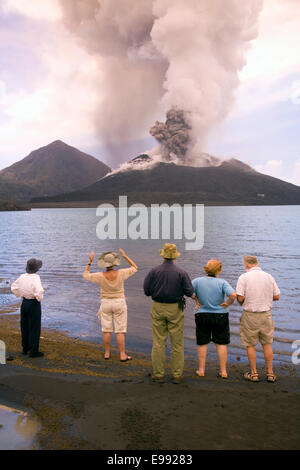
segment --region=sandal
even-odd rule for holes
[[[132,360],[132,357],[131,356],[127,356],[127,358],[125,359],[120,359],[120,362],[126,362]]]
[[[111,357],[109,353],[109,356],[105,356],[104,354],[104,359],[107,360],[109,360]]]
[[[268,373],[267,376],[267,381],[271,383],[274,383],[275,382],[277,378],[275,374],[273,373]]]
[[[201,378],[205,376],[205,374],[202,374],[198,371],[200,370],[196,370],[195,372],[197,376]]]
[[[220,371],[217,375],[217,378],[220,378],[225,380],[228,379],[228,375],[227,374],[225,375],[220,373]]]
[[[254,382],[259,382],[259,375],[256,373],[252,374],[251,372],[248,372],[244,374],[244,378],[249,381]]]

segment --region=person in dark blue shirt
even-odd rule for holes
[[[216,344],[220,367],[220,371],[218,376],[224,379],[228,377],[226,368],[227,358],[227,345],[230,341],[230,335],[228,309],[229,305],[234,302],[236,295],[234,290],[227,281],[218,277],[222,270],[222,266],[221,261],[210,259],[204,268],[207,276],[195,278],[192,282],[197,299],[200,305],[195,310],[196,336],[198,353],[199,367],[196,374],[201,377],[205,375],[205,369],[207,349],[207,345],[212,341]],[[229,299],[225,303],[225,296]]]
[[[164,381],[165,365],[165,345],[169,333],[172,351],[171,364],[173,379],[173,383],[181,383],[184,363],[183,337],[184,317],[182,299],[186,296],[196,299],[191,281],[187,273],[182,269],[175,265],[174,260],[180,255],[175,244],[166,243],[163,248],[159,253],[164,258],[164,262],[160,265],[150,270],[144,281],[144,291],[146,296],[151,296],[153,300],[151,311],[153,342],[152,355],[153,381],[161,383]]]

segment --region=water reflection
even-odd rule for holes
[[[39,427],[37,420],[33,418],[26,412],[9,407],[5,405],[0,405],[0,450],[25,450],[30,449],[33,443]]]

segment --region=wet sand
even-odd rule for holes
[[[242,377],[246,367],[238,361],[228,366],[229,380],[217,379],[217,363],[208,361],[206,377],[202,378],[195,377],[196,360],[187,360],[185,365],[184,380],[181,385],[171,384],[169,362],[167,360],[167,379],[165,385],[151,383],[151,364],[148,356],[129,351],[135,358],[130,362],[121,364],[116,350],[112,350],[112,359],[108,361],[103,360],[103,349],[101,345],[77,340],[54,330],[42,330],[41,349],[45,354],[44,358],[29,358],[20,354],[19,315],[0,315],[0,339],[6,342],[8,360],[6,365],[0,365],[0,403],[8,402],[28,410],[41,423],[32,447],[36,449],[97,449],[110,450],[135,449],[166,450],[237,449],[300,449],[300,393],[299,366],[285,365],[277,367],[278,381],[274,384],[266,383],[264,370],[259,368],[261,383],[248,383]]]

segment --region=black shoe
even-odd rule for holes
[[[42,352],[36,352],[38,353],[31,354],[28,356],[33,358],[34,357],[43,357],[44,355],[44,353]]]
[[[22,353],[22,355],[27,355],[28,353],[28,351],[27,350],[23,350]]]
[[[165,380],[164,381],[164,377],[158,376],[156,376],[152,375],[152,382],[160,384],[163,384]]]

